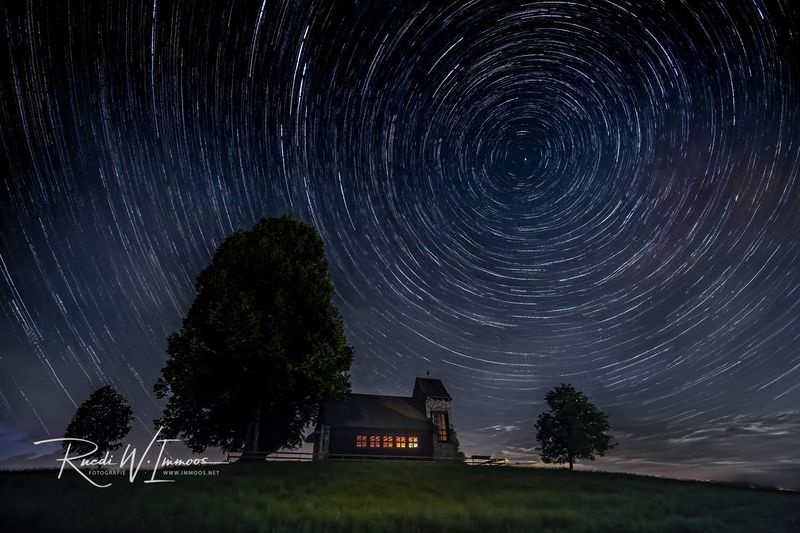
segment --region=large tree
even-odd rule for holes
[[[70,438],[79,438],[93,442],[99,448],[91,457],[100,457],[108,451],[112,451],[120,447],[120,441],[130,432],[133,413],[125,398],[109,385],[95,390],[78,408],[67,428],[64,436]],[[71,452],[86,453],[91,450],[91,445],[72,441],[64,441],[62,445],[65,452],[69,445]]]
[[[275,219],[263,219],[249,231],[237,231],[222,242],[214,254],[210,265],[199,274],[196,284],[196,296],[178,332],[168,337],[168,360],[155,387],[158,396],[168,398],[163,415],[155,424],[164,427],[165,435],[180,438],[196,453],[213,446],[226,451],[272,451],[282,447],[296,447],[302,443],[304,429],[314,421],[320,401],[328,396],[349,392],[348,371],[354,354],[347,341],[342,320],[332,301],[334,293],[322,239],[312,225],[288,216]]]
[[[549,392],[544,398],[550,410],[540,415],[535,425],[537,439],[540,445],[539,452],[544,463],[568,463],[571,471],[576,459],[594,460],[597,455],[603,456],[606,452],[615,446],[612,436],[607,433],[610,429],[607,415],[596,407],[587,396],[568,384],[561,384]]]

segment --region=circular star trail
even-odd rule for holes
[[[637,469],[659,455],[682,465],[719,456],[757,472],[758,448],[773,442],[788,463],[799,456],[780,436],[800,434],[800,237],[800,82],[798,12],[790,1],[707,2],[549,1],[511,2],[242,2],[216,6],[156,0],[148,3],[31,2],[3,8],[2,138],[4,171],[0,201],[0,397],[6,433],[60,434],[76,404],[100,384],[113,383],[130,398],[146,428],[161,409],[151,388],[165,359],[165,341],[193,299],[193,279],[228,233],[284,211],[314,223],[326,242],[339,304],[356,354],[351,377],[356,391],[407,394],[416,375],[441,376],[456,401],[455,424],[470,451],[527,457],[534,446],[532,424],[549,387],[567,381],[585,390],[609,413],[620,438],[617,467]],[[720,435],[754,435],[759,440],[736,440],[733,455],[722,455]]]

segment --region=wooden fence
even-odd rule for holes
[[[446,462],[457,463],[461,462],[471,466],[510,466],[509,460],[489,456],[475,455],[463,458],[448,458],[425,456],[410,456],[363,454],[333,454],[321,455],[308,452],[278,451],[280,452],[241,452],[228,454],[228,462],[233,462],[240,459],[249,460],[262,460],[268,462],[308,462],[317,460],[338,461],[355,461],[360,462],[383,461],[416,462]]]

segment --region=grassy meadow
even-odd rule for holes
[[[123,476],[97,477],[98,482],[113,482],[107,490],[92,487],[74,471],[66,471],[62,480],[56,480],[57,471],[0,472],[0,520],[4,531],[208,531],[364,532],[384,531],[413,532],[471,531],[592,532],[800,532],[800,494],[716,484],[676,481],[619,474],[523,468],[404,463],[268,463],[221,465],[217,476],[180,476],[175,483],[143,484],[149,473],[142,472],[133,485]]]

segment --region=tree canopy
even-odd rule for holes
[[[549,392],[544,398],[550,410],[540,415],[535,425],[537,439],[540,445],[539,449],[542,460],[546,463],[568,463],[571,471],[576,459],[594,460],[597,455],[602,456],[615,445],[612,436],[607,433],[610,429],[607,415],[596,407],[587,396],[568,384],[561,384]]]
[[[130,432],[133,412],[124,397],[109,385],[96,390],[77,409],[65,432],[65,437],[89,440],[98,446],[98,451],[91,457],[98,457],[121,446],[121,440]],[[91,449],[91,445],[68,441],[64,441],[62,446],[65,451],[70,444],[72,450],[81,453],[86,453]]]
[[[166,435],[183,439],[193,451],[199,452],[208,447],[218,447],[225,451],[255,450],[271,451],[301,445],[305,428],[315,420],[319,403],[324,397],[350,392],[348,372],[354,354],[345,336],[343,321],[332,302],[334,291],[322,240],[314,226],[288,216],[275,219],[263,219],[249,231],[237,231],[223,241],[214,254],[210,265],[199,274],[196,284],[196,296],[179,330],[168,337],[168,360],[155,387],[157,396],[168,399],[162,416],[155,424],[163,427]]]

